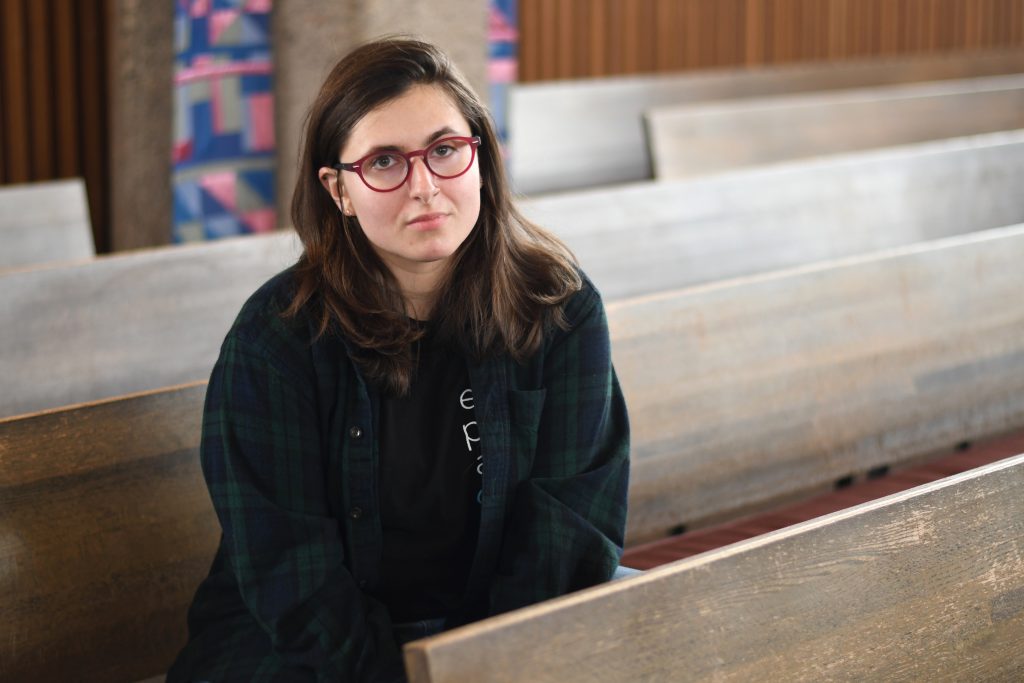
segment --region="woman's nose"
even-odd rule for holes
[[[428,199],[437,193],[438,189],[435,177],[422,158],[413,158],[410,162],[410,175],[409,182],[411,195],[418,199]]]

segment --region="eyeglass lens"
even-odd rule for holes
[[[441,139],[424,150],[423,158],[428,168],[434,175],[444,178],[451,178],[463,174],[472,163],[474,154],[473,146],[467,141],[455,139]],[[392,152],[382,152],[362,160],[361,166],[361,176],[368,185],[377,190],[392,190],[403,184],[409,171],[409,162],[403,155]]]

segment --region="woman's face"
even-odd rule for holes
[[[369,188],[356,172],[320,168],[320,179],[342,211],[356,217],[369,242],[400,283],[425,275],[440,273],[474,227],[479,216],[481,179],[477,157],[464,175],[447,179],[434,176],[425,165],[422,156],[413,157],[409,178],[397,190],[380,193]],[[470,126],[448,94],[438,85],[415,85],[401,95],[366,114],[354,127],[340,155],[340,161],[351,164],[373,152],[395,150],[407,153],[425,148],[445,136],[471,136]]]

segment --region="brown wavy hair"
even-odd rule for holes
[[[478,153],[482,181],[480,213],[476,225],[455,253],[438,291],[431,321],[440,338],[453,341],[474,358],[507,352],[520,363],[538,350],[550,325],[565,326],[562,306],[582,285],[573,255],[558,238],[524,218],[514,205],[500,154],[500,145],[488,112],[451,60],[434,45],[406,37],[388,37],[362,45],[339,61],[330,72],[307,116],[299,172],[291,207],[292,220],[305,249],[295,268],[296,293],[284,315],[294,316],[308,306],[318,324],[320,337],[335,327],[359,349],[355,361],[367,379],[398,395],[407,394],[415,369],[413,345],[425,332],[407,318],[398,284],[367,240],[355,217],[343,215],[318,179],[318,168],[334,165],[354,126],[372,110],[403,94],[413,85],[438,85],[449,95],[482,143]]]

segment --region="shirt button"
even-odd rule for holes
[[[363,433],[360,427],[356,426],[352,426],[349,431],[349,434],[352,439],[360,439]]]
[[[353,519],[360,519],[363,513],[360,507],[353,507],[350,511],[350,517]]]

